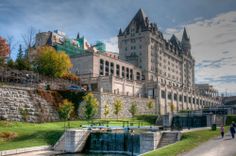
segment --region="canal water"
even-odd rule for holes
[[[127,156],[129,155],[121,154],[105,154],[91,153],[80,153],[76,154],[62,154],[57,156]]]

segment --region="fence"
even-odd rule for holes
[[[64,89],[68,86],[74,84],[75,84],[77,85],[81,83],[78,81],[74,81],[58,78],[54,78],[42,75],[41,75],[38,73],[32,72],[34,71],[20,70],[13,69],[6,67],[0,67],[0,82],[11,85],[18,86],[36,88],[45,88],[46,86],[50,86],[51,89],[60,90],[60,89]]]

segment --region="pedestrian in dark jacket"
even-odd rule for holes
[[[236,125],[234,121],[232,121],[232,125],[234,128],[235,129],[236,129]]]
[[[235,131],[235,127],[234,129],[233,124],[231,124],[230,128],[230,132],[233,139],[234,139]]]
[[[220,129],[222,138],[224,138],[224,126],[222,125]]]

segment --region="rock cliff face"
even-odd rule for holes
[[[6,86],[0,86],[0,119],[5,120],[19,121],[38,122],[54,121],[59,120],[59,117],[55,107],[54,108],[53,104],[47,102],[47,101],[37,94],[35,90],[31,88],[26,87]]]

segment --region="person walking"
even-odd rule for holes
[[[222,138],[224,138],[224,126],[222,125],[220,129]]]
[[[235,127],[234,129],[233,124],[231,124],[230,128],[230,132],[233,139],[234,139],[235,131]]]

